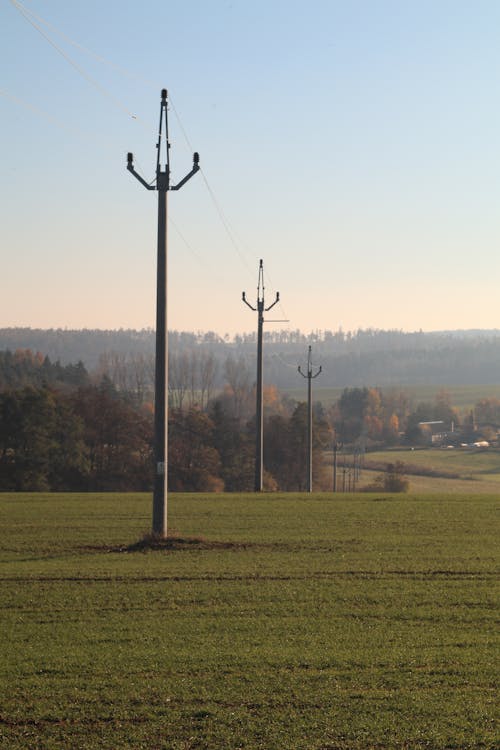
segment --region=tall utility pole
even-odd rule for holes
[[[279,292],[276,293],[276,299],[269,307],[265,308],[264,293],[263,264],[262,259],[260,260],[257,293],[257,300],[256,307],[252,306],[246,299],[245,291],[242,294],[242,301],[252,310],[258,312],[257,362],[256,406],[256,448],[255,471],[255,481],[254,486],[255,492],[261,492],[263,489],[263,342],[263,333],[264,313],[270,310],[279,300]]]
[[[148,184],[134,169],[132,152],[127,155],[127,168],[146,189],[158,191],[157,274],[156,326],[155,397],[154,440],[154,455],[155,465],[152,520],[152,532],[162,538],[167,537],[168,433],[168,338],[167,315],[167,194],[169,190],[179,190],[199,169],[199,155],[196,151],[193,156],[193,168],[177,185],[170,184],[170,170],[169,151],[167,89],[161,91],[161,100],[158,141],[157,142],[156,179],[153,184]]]
[[[315,374],[313,374],[313,370],[311,350],[311,345],[308,348],[308,355],[307,372],[305,375],[302,371],[300,365],[298,367],[298,372],[308,380],[308,418],[307,441],[308,450],[307,453],[307,492],[312,492],[312,379],[317,378],[322,371],[321,365]]]

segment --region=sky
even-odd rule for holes
[[[172,183],[178,182],[191,168],[193,150],[200,153],[201,172],[168,197],[168,320],[170,329],[233,334],[257,330],[257,314],[242,303],[242,291],[255,306],[260,258],[264,265],[265,305],[281,300],[266,316],[265,328],[311,331],[364,328],[418,330],[500,327],[498,292],[500,277],[500,3],[496,0],[307,0],[70,0],[4,0],[0,5],[0,116],[2,139],[0,194],[0,327],[138,329],[155,326],[157,198],[126,171],[126,154],[133,151],[136,169],[149,181],[154,178],[161,88],[168,88]]]

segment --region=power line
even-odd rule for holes
[[[0,95],[46,119],[54,125],[59,128],[88,141],[94,141],[101,144],[107,148],[113,143],[110,141],[105,141],[100,135],[96,134],[95,137],[90,133],[68,125],[63,121],[29,102],[0,88]]]
[[[245,257],[239,248],[234,236],[234,234],[224,213],[204,173],[203,169],[201,169],[201,175],[214,206],[231,243],[238,256],[244,265],[249,274],[251,274],[250,267]]]
[[[288,315],[287,315],[281,300],[280,297],[278,301],[278,306],[281,311],[282,317],[283,315],[283,321],[281,322],[285,322],[289,323]],[[274,285],[273,285],[268,273],[266,271],[266,277],[268,280],[272,290],[276,295],[276,291]]]
[[[203,257],[200,253],[193,248],[187,240],[179,228],[170,216],[168,218],[168,222],[174,229],[186,247],[203,267],[208,270],[208,266]]]
[[[50,36],[28,15],[28,11],[15,0],[11,0],[12,3],[19,11],[32,27],[36,29],[46,40],[77,72],[106,97],[110,99],[115,105],[133,119],[137,120],[137,116],[131,112],[125,105],[92,77],[68,55],[62,48],[58,46]]]
[[[70,37],[52,24],[51,24],[31,10],[22,5],[18,0],[11,0],[12,4],[21,12],[30,23],[32,23],[29,16],[37,20],[38,23],[42,24],[64,39],[70,44],[101,63],[106,65],[128,77],[132,78],[153,88],[155,84],[147,79],[134,73],[127,69],[114,63],[108,59],[96,53]]]
[[[110,147],[116,147],[116,142],[103,138],[101,134],[85,131],[68,124],[61,119],[49,113],[28,101],[3,89],[0,89],[0,95],[7,99],[45,119],[52,125],[77,137],[86,143],[94,145],[99,145],[109,153]],[[142,171],[142,166],[137,159],[137,163]],[[149,183],[154,183],[154,177]]]
[[[144,128],[147,126],[138,115],[134,113],[119,99],[104,86],[87,72],[83,66],[79,64],[50,36],[49,32],[58,36],[71,45],[100,63],[108,66],[117,72],[129,78],[141,81],[151,87],[153,83],[122,66],[117,65],[105,57],[94,52],[69,36],[43,18],[24,6],[19,0],[11,0],[12,4],[29,24],[71,65],[76,72],[94,87],[117,108]],[[232,227],[203,169],[200,169],[202,179],[214,207],[233,249],[249,275],[253,274],[248,260],[241,248],[243,243],[237,239],[236,233]],[[182,134],[191,152],[192,150],[190,139],[178,111],[169,94],[169,101]],[[39,110],[40,114],[58,124],[57,120]],[[182,238],[186,245],[190,247],[186,240]],[[150,184],[154,184],[154,177]],[[66,126],[59,124],[60,128]],[[284,317],[285,313],[281,306]]]

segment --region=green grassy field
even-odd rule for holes
[[[497,448],[481,449],[442,449],[438,448],[413,450],[399,448],[391,450],[368,452],[365,457],[365,469],[362,473],[359,487],[370,484],[380,471],[380,467],[395,461],[402,461],[406,468],[411,490],[415,492],[432,492],[437,493],[446,492],[475,494],[500,493],[500,452]],[[327,457],[327,462],[332,461],[330,453]]]
[[[170,518],[179,540],[169,549],[143,550],[133,546],[149,528],[150,498],[139,494],[64,495],[1,494],[0,604],[1,620],[0,747],[12,750],[145,748],[149,750],[214,749],[314,750],[499,748],[495,720],[498,635],[495,622],[498,587],[498,497],[493,495],[375,495],[171,495]]]

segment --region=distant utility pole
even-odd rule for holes
[[[338,442],[337,439],[336,433],[334,433],[333,446],[333,492],[337,492],[337,454],[339,450],[342,450],[343,444],[342,442]]]
[[[257,364],[256,405],[256,448],[255,471],[255,481],[254,486],[255,492],[261,492],[263,489],[263,334],[264,312],[266,312],[276,305],[279,300],[279,292],[276,293],[276,299],[269,307],[265,308],[264,293],[263,264],[262,259],[260,260],[257,293],[257,300],[256,307],[252,306],[246,299],[245,291],[242,294],[242,301],[252,310],[258,312]]]
[[[317,378],[322,371],[321,365],[315,374],[313,374],[313,370],[311,350],[311,345],[308,348],[308,357],[307,372],[305,375],[302,371],[300,365],[298,367],[298,372],[308,380],[308,418],[307,441],[308,450],[307,451],[307,492],[312,492],[312,379]]]
[[[154,450],[155,467],[152,524],[153,533],[163,538],[167,536],[168,436],[168,339],[167,316],[167,194],[169,190],[179,190],[199,169],[199,155],[196,151],[193,156],[193,168],[177,185],[170,185],[170,170],[169,151],[167,90],[163,89],[161,93],[159,132],[157,144],[156,179],[153,184],[149,184],[134,169],[132,152],[127,155],[127,168],[147,190],[156,190],[158,194],[157,270],[156,331],[155,397]],[[162,145],[163,147],[163,167],[162,164]]]

